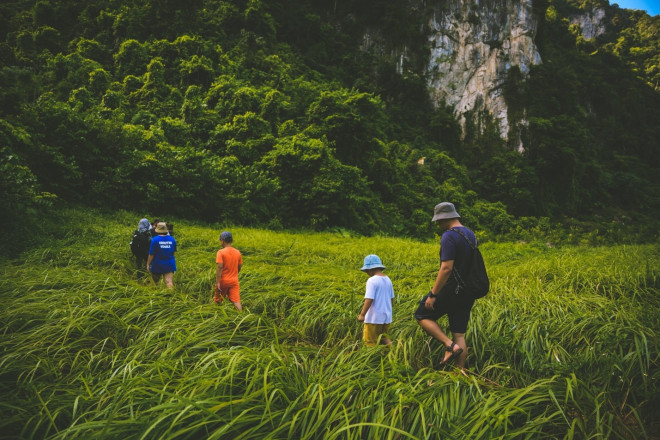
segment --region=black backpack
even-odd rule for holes
[[[477,246],[473,245],[464,233],[457,229],[452,228],[451,230],[460,234],[467,242],[473,251],[468,265],[467,280],[464,281],[460,276],[457,270],[454,269],[454,273],[459,285],[459,289],[463,289],[466,294],[476,299],[484,297],[489,292],[489,281],[484,261],[481,253]]]
[[[148,257],[151,240],[152,236],[150,231],[146,231],[140,232],[136,229],[133,234],[132,239],[130,243],[130,247],[133,254],[137,257],[141,257],[146,258]]]

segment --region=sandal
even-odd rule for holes
[[[454,347],[458,345],[454,342],[450,345],[451,346],[446,348],[446,351],[452,353],[448,358],[442,361],[438,364],[438,367],[443,366],[443,365],[448,363],[460,355],[463,351],[463,349],[459,347],[457,350],[454,350]]]

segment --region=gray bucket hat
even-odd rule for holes
[[[437,205],[436,204],[434,211],[434,215],[432,219],[432,222],[443,219],[460,218],[460,216],[457,212],[453,204],[449,202],[443,202]]]

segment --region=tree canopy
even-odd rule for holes
[[[609,221],[617,216],[657,218],[660,71],[659,18],[604,3],[548,0],[534,3],[540,20],[537,42],[544,61],[524,79],[513,70],[505,90],[511,120],[524,116],[530,121],[524,134],[525,150],[522,154],[500,139],[493,126],[478,130],[470,126],[464,139],[450,108],[432,106],[425,87],[427,7],[411,0],[382,1],[146,0],[123,2],[112,0],[17,0],[0,4],[0,126],[3,205],[7,223],[17,225],[21,216],[54,200],[252,225],[316,228],[342,227],[365,233],[381,232],[423,237],[433,234],[428,225],[432,207],[441,200],[453,200],[470,223],[494,234],[515,230],[517,219],[605,216]],[[595,6],[607,9],[607,33],[586,41],[567,17]],[[378,48],[366,49],[359,44],[366,31],[378,29],[382,39]],[[410,54],[402,67],[390,54],[393,47],[406,47]]]

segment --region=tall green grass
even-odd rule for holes
[[[482,249],[491,275],[492,293],[475,304],[467,335],[469,348],[468,373],[433,370],[444,350],[421,331],[411,314],[434,280],[438,265],[438,243],[422,243],[404,239],[351,237],[338,233],[293,233],[178,223],[175,230],[179,246],[174,292],[137,279],[128,248],[128,238],[138,218],[126,212],[98,221],[97,213],[61,212],[62,226],[43,239],[43,246],[24,254],[21,259],[3,262],[0,280],[0,416],[0,434],[3,438],[48,439],[199,439],[255,439],[600,438],[651,438],[659,436],[654,410],[658,405],[658,318],[660,310],[658,291],[659,250],[656,245],[554,248],[530,244],[483,244]],[[361,343],[361,324],[355,319],[362,303],[366,276],[358,270],[365,254],[380,254],[396,290],[391,348],[366,349]],[[240,285],[245,312],[211,302],[215,254],[221,229],[231,229],[245,260]]]

